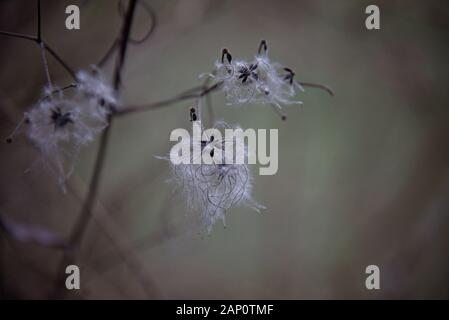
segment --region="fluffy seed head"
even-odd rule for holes
[[[76,76],[78,82],[77,87],[77,92],[79,100],[85,100],[82,102],[89,104],[92,109],[90,112],[100,118],[106,118],[110,111],[115,108],[117,102],[113,88],[106,82],[100,70],[95,66],[91,66],[91,70],[88,71],[84,70],[79,71]]]
[[[199,214],[204,225],[209,233],[212,229],[213,225],[218,221],[225,223],[225,215],[228,209],[238,206],[247,206],[257,211],[265,207],[256,203],[252,198],[252,179],[250,170],[247,164],[220,163],[204,164],[193,164],[193,142],[186,142],[191,151],[191,159],[190,164],[174,164],[167,158],[170,162],[173,176],[171,180],[175,185],[177,190],[182,194],[187,206],[190,210]],[[224,156],[226,144],[224,138],[220,140],[211,136],[199,143],[202,153],[206,152],[211,155],[220,149]],[[215,129],[231,128],[221,121],[214,126]]]
[[[283,68],[279,63],[271,62],[268,57],[265,40],[263,41],[258,53],[253,60],[247,61],[236,59],[229,59],[227,49],[223,54],[221,61],[217,61],[213,72],[207,76],[214,78],[216,83],[220,83],[226,98],[228,105],[242,105],[250,103],[263,104],[269,104],[281,109],[281,105],[298,104],[303,102],[295,99],[297,89],[303,90],[301,86],[294,81],[294,72],[288,68]]]
[[[54,87],[50,93],[47,89],[47,94],[39,101],[35,104],[31,110],[25,113],[26,134],[30,141],[40,152],[42,157],[56,175],[61,188],[65,191],[65,182],[72,172],[73,168],[81,147],[91,142],[97,133],[104,129],[107,124],[107,120],[104,112],[99,111],[99,106],[93,103],[92,99],[83,95],[79,92],[77,86],[75,94],[69,97],[65,96],[62,90],[54,89]]]

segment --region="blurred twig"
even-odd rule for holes
[[[191,89],[186,91],[187,93],[183,93],[172,98],[165,100],[144,105],[129,106],[121,110],[117,110],[115,114],[118,116],[137,112],[141,112],[150,110],[171,105],[181,101],[201,98],[220,88],[220,87],[223,84],[220,82],[206,88],[200,87],[204,89],[198,93],[193,92],[197,91],[197,87]],[[192,91],[193,93],[188,93]]]
[[[84,203],[79,217],[74,227],[70,237],[71,250],[65,250],[58,268],[57,277],[53,294],[57,297],[61,291],[65,268],[69,261],[75,260],[77,252],[84,236],[92,216],[92,209],[97,193],[106,153],[107,146],[112,125],[113,115],[109,116],[109,124],[103,132],[101,137],[100,146],[94,168],[94,170],[86,199]],[[118,59],[113,77],[114,89],[119,92],[121,81],[122,72],[125,60],[132,23],[134,16],[137,0],[130,0],[125,19],[123,23],[120,38],[120,45]]]
[[[122,263],[128,263],[133,260],[137,252],[141,252],[161,244],[165,241],[181,235],[182,231],[177,230],[174,225],[164,223],[164,228],[161,228],[156,231],[143,236],[136,240],[130,241],[124,245],[122,252],[126,255],[118,257],[115,252],[107,252],[102,254],[93,261],[88,264],[97,271],[95,272],[102,274]],[[172,205],[172,195],[168,194],[165,199],[159,212],[161,217],[164,218]]]
[[[328,95],[334,96],[334,91],[329,87],[325,85],[308,82],[298,82],[301,86],[306,87],[310,87],[323,90],[330,94]]]
[[[167,106],[186,100],[199,99],[197,98],[207,97],[211,93],[217,90],[221,87],[222,83],[223,82],[219,82],[211,86],[204,85],[199,87],[195,87],[187,90],[180,94],[172,98],[144,105],[133,105],[125,107],[123,109],[115,111],[115,115],[120,116],[132,113],[148,111],[149,110],[154,110],[154,109]],[[324,85],[307,82],[299,82],[302,86],[307,87],[311,87],[323,90],[327,92],[332,96],[334,95],[333,90],[329,87]],[[208,120],[213,121],[213,111],[214,110],[210,109],[210,119]]]
[[[149,28],[142,38],[138,39],[133,38],[131,34],[129,38],[129,43],[132,44],[140,44],[146,41],[153,33],[156,28],[157,24],[157,16],[155,12],[150,5],[144,1],[140,0],[136,3],[141,6],[142,6],[145,11],[148,15],[151,23]],[[120,15],[124,16],[125,11],[124,10],[123,5],[123,1],[119,0],[118,5],[118,10]]]
[[[142,288],[146,293],[148,298],[157,296],[158,291],[150,276],[144,272],[144,265],[136,255],[129,256],[128,245],[129,242],[127,234],[121,230],[121,226],[111,216],[108,210],[104,207],[102,203],[95,199],[95,209],[92,213],[93,221],[104,234],[113,248],[115,257],[120,260],[125,262],[128,268],[132,271],[136,278],[136,282],[139,283]],[[74,182],[69,185],[73,194],[77,195],[82,195],[83,183],[74,176]],[[97,271],[95,266],[93,265],[93,270]],[[82,200],[80,196],[78,200]]]
[[[52,232],[42,228],[33,226],[21,224],[13,221],[5,216],[4,214],[0,214],[0,230],[6,235],[13,239],[21,242],[30,243],[36,244],[43,247],[62,249],[66,248],[66,242],[62,240],[59,236]]]

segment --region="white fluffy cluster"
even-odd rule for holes
[[[34,105],[32,109],[25,113],[26,134],[30,141],[40,152],[47,165],[57,177],[60,186],[65,192],[65,182],[73,171],[74,164],[81,148],[91,142],[99,132],[107,126],[110,109],[116,102],[113,95],[113,90],[107,86],[98,71],[92,72],[81,71],[77,75],[78,82],[74,87],[70,95],[61,89],[53,88],[46,90],[44,97]]]
[[[239,60],[233,59],[227,49],[223,49],[222,59],[216,62],[214,71],[209,76],[214,79],[215,83],[220,83],[229,105],[241,105],[250,103],[263,104],[269,104],[281,110],[281,105],[297,104],[301,104],[301,101],[295,99],[297,89],[304,90],[294,79],[295,74],[291,69],[282,67],[280,63],[271,62],[267,53],[266,44],[263,40],[258,53],[253,60],[249,61]]]
[[[250,170],[247,164],[227,164],[223,160],[221,164],[214,163],[212,164],[194,164],[193,154],[194,142],[184,142],[190,144],[186,147],[191,149],[191,159],[190,164],[173,164],[169,158],[163,158],[170,162],[173,175],[172,182],[175,184],[177,191],[181,193],[188,207],[192,212],[199,213],[202,222],[209,233],[212,229],[213,225],[218,221],[222,221],[225,225],[225,215],[228,209],[238,206],[247,206],[257,211],[264,208],[253,200],[251,195],[252,191],[252,179]],[[219,149],[225,154],[225,139],[214,139],[212,135],[206,140],[201,141],[200,149],[202,153],[206,152],[210,153]],[[219,122],[213,127],[217,129],[230,128],[223,122]]]
[[[105,80],[99,69],[95,66],[91,66],[91,70],[87,71],[83,70],[78,72],[76,76],[78,83],[78,94],[82,95],[86,102],[92,105],[93,111],[97,113],[100,118],[105,118],[116,105],[117,103],[114,90]]]

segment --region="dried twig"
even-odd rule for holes
[[[91,181],[86,199],[84,203],[79,217],[71,233],[69,240],[72,250],[65,250],[63,257],[59,264],[53,296],[58,296],[63,287],[62,283],[64,278],[64,271],[67,264],[76,259],[76,255],[92,216],[92,207],[97,194],[105,157],[107,146],[112,125],[113,113],[109,118],[109,126],[103,131]],[[119,90],[122,72],[125,61],[131,27],[135,11],[137,0],[130,0],[125,19],[123,23],[120,39],[120,44],[118,60],[114,74],[114,89]]]
[[[197,89],[196,87],[190,90],[186,91],[187,92],[169,99],[149,104],[143,105],[128,106],[120,110],[117,110],[115,114],[118,116],[137,112],[141,112],[150,110],[154,110],[154,109],[171,105],[181,101],[201,98],[218,89],[221,85],[221,83],[217,83],[209,87],[205,88],[199,93],[194,93]],[[192,91],[193,93],[188,93]]]
[[[313,83],[307,82],[299,82],[297,83],[304,87],[310,87],[324,90],[325,91],[328,93],[330,94],[328,95],[334,96],[334,94],[333,90],[329,87],[325,85]]]
[[[46,51],[55,58],[58,62],[70,75],[73,79],[77,79],[75,73],[71,67],[61,58],[61,56],[44,41],[41,39],[40,41],[37,37],[24,34],[17,33],[4,31],[0,31],[0,35],[7,36],[20,39],[24,39],[32,41],[36,43],[40,46],[41,42],[43,46]]]

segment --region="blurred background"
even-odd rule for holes
[[[449,3],[442,1],[369,1],[261,0],[239,1],[183,0],[157,1],[144,0],[158,15],[156,30],[145,43],[130,46],[123,76],[122,100],[126,105],[159,101],[201,84],[198,74],[210,72],[223,47],[229,48],[234,57],[252,58],[261,39],[267,39],[271,58],[297,71],[298,80],[322,83],[334,88],[335,97],[311,88],[300,96],[305,106],[287,106],[288,120],[283,123],[270,107],[253,105],[242,108],[227,107],[221,92],[211,95],[215,117],[250,128],[279,128],[279,170],[275,176],[259,176],[254,167],[254,198],[268,208],[261,215],[245,207],[228,210],[226,229],[218,223],[211,234],[199,233],[198,222],[167,183],[170,173],[167,163],[154,158],[170,151],[169,133],[176,127],[190,128],[188,115],[189,101],[143,113],[127,115],[114,121],[93,219],[85,233],[77,265],[81,268],[81,290],[68,292],[66,298],[93,299],[354,299],[449,298],[449,158],[448,59]],[[36,164],[37,152],[24,141],[0,145],[0,214],[3,226],[0,230],[0,297],[46,299],[54,283],[62,250],[36,244],[18,235],[32,232],[67,239],[78,216],[93,169],[98,141],[83,149],[65,195],[45,168]],[[76,71],[98,62],[118,35],[122,22],[115,0],[66,1],[42,0],[43,38]],[[24,114],[41,95],[45,79],[37,45],[31,41],[0,36],[0,135],[6,138]],[[1,0],[0,5],[0,30],[36,34],[36,7],[32,1]],[[365,27],[365,7],[371,3],[381,7],[381,30],[368,31]],[[81,30],[65,30],[65,6],[77,3],[81,11]],[[141,37],[152,24],[147,13],[140,4],[131,35]],[[365,289],[365,267],[371,264],[379,265],[381,290]],[[50,56],[49,67],[54,82],[62,86],[72,81],[68,73]],[[112,79],[113,59],[103,68],[107,78]],[[8,233],[5,225],[17,231],[15,237]]]

